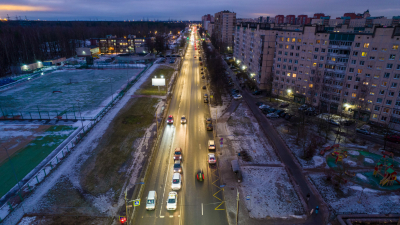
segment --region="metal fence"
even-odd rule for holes
[[[20,188],[7,200],[7,202],[0,207],[0,215],[8,215],[3,218],[0,218],[0,223],[6,217],[28,196],[55,168],[67,158],[75,148],[85,135],[89,133],[92,129],[104,116],[112,107],[116,102],[122,98],[125,94],[138,80],[152,65],[152,62],[148,67],[138,74],[135,79],[130,82],[116,97],[95,116],[92,121],[77,132],[75,136],[47,163],[35,174]]]

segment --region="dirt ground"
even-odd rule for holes
[[[8,153],[10,157],[26,146],[33,140],[42,133],[46,131],[51,126],[49,125],[35,125],[31,126],[27,125],[20,125],[22,126],[15,125],[9,126],[7,124],[3,130],[0,125],[0,131],[3,132],[21,132],[21,135],[16,135],[11,138],[1,138],[1,135],[0,138],[1,143],[8,151]],[[0,150],[0,166],[8,157],[6,151],[2,151],[4,150],[3,148],[1,152]],[[32,134],[30,135],[24,135],[23,131],[28,131]]]

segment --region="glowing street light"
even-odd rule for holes
[[[290,90],[292,89],[289,89],[287,91],[289,95],[292,91]]]

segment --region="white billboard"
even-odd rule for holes
[[[165,86],[165,78],[152,78],[152,86]]]

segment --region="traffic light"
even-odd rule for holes
[[[125,224],[126,221],[126,217],[122,216],[120,216],[119,219],[121,224]]]

